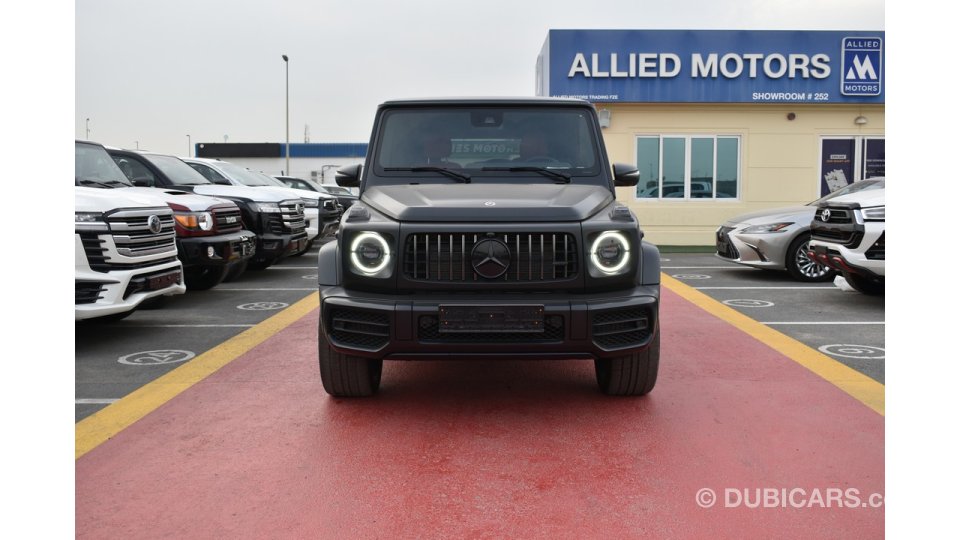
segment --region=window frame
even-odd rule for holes
[[[634,135],[633,154],[633,163],[639,165],[638,139],[657,139],[659,146],[657,178],[658,197],[639,197],[636,188],[633,192],[633,197],[635,201],[676,202],[688,202],[692,201],[709,202],[741,202],[742,190],[743,135],[728,133],[638,133]],[[684,197],[663,197],[663,161],[664,139],[679,139],[684,140]],[[712,193],[710,197],[691,197],[692,167],[692,148],[694,139],[712,139],[713,145]],[[736,197],[717,197],[718,139],[735,139],[737,143],[736,168]]]

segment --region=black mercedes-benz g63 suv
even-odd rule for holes
[[[336,181],[343,187],[360,187],[360,200],[344,214],[337,241],[326,244],[319,252],[320,319],[319,328],[319,365],[324,390],[335,396],[367,396],[379,388],[383,360],[521,358],[528,359],[593,359],[601,392],[616,395],[644,395],[654,387],[659,365],[659,251],[644,240],[635,214],[615,200],[615,186],[636,186],[638,175],[633,165],[609,165],[595,109],[586,101],[539,98],[511,99],[456,99],[389,101],[379,106],[365,164],[340,168]]]

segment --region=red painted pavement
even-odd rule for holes
[[[858,508],[724,508],[724,488],[759,489],[857,489],[861,495],[884,492],[884,418],[828,383],[731,326],[663,290],[661,375],[655,390],[645,398],[610,398],[597,393],[591,362],[386,362],[380,395],[372,400],[330,399],[321,388],[316,360],[316,310],[76,461],[76,531],[79,538],[595,538],[677,537],[800,538],[882,538],[884,509]],[[717,491],[720,501],[707,510],[694,500],[701,487]],[[810,499],[797,491],[795,503]]]

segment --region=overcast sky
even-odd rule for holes
[[[256,142],[282,142],[285,138],[285,89],[283,53],[290,58],[290,141],[303,142],[306,125],[312,142],[364,142],[368,139],[376,105],[389,98],[426,96],[533,95],[536,58],[549,29],[689,29],[884,30],[884,6],[881,0],[770,0],[574,1],[526,2],[518,0],[489,0],[474,2],[407,0],[394,2],[361,0],[348,1],[298,0],[274,2],[242,0],[163,0],[80,0],[76,2],[76,73],[75,134],[83,140],[89,118],[90,139],[105,144],[185,155],[189,136],[195,142]]]

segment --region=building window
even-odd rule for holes
[[[885,138],[879,137],[850,136],[852,137],[825,137],[821,139],[820,182],[820,195],[822,196],[842,188],[853,182],[867,178],[885,176]]]
[[[738,195],[740,162],[740,138],[733,136],[692,135],[660,135],[656,136],[638,136],[636,140],[637,164],[640,175],[636,195],[638,199],[736,199]]]

